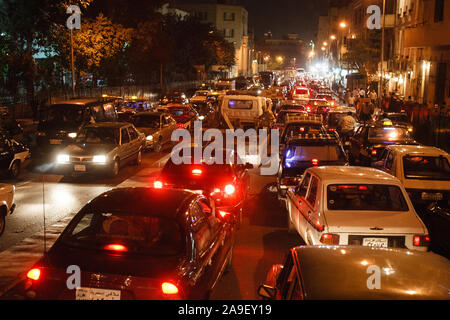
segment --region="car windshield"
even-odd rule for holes
[[[159,128],[160,126],[160,115],[138,115],[134,117],[133,116],[132,122],[135,127],[140,128],[145,128],[143,127],[152,128]]]
[[[409,211],[408,206],[400,188],[398,186],[388,185],[366,184],[332,184],[327,187],[327,204],[328,210],[349,210],[354,211],[358,210],[367,211]]]
[[[407,114],[398,114],[394,115],[388,115],[387,118],[394,122],[400,122],[407,123],[409,122],[409,118],[408,118]],[[380,118],[383,119],[384,119],[384,117]]]
[[[344,162],[345,164],[346,158],[345,154],[340,146],[333,144],[328,145],[324,144],[325,145],[296,146],[290,148],[286,151],[283,164],[284,168],[293,170],[298,167],[302,168],[309,167],[313,165],[319,165],[325,162]]]
[[[406,128],[390,127],[372,127],[370,128],[369,129],[368,138],[371,139],[376,140],[393,141],[397,141],[406,140],[410,139],[410,135],[407,129]]]
[[[229,100],[228,105],[229,108],[234,109],[252,109],[253,105],[253,101],[251,100]]]
[[[442,156],[441,157],[431,156],[408,156],[403,156],[403,165],[405,178],[410,179],[440,180],[449,181],[450,179],[450,168],[448,159]]]
[[[184,243],[180,225],[173,219],[154,216],[147,216],[124,211],[106,212],[94,212],[89,211],[77,215],[61,237],[61,243],[72,246],[89,250],[111,250],[108,248],[119,248],[121,252],[149,255],[175,255],[181,252],[184,247]]]
[[[176,117],[178,117],[182,116],[187,115],[189,110],[188,108],[178,107],[170,107],[169,109],[168,107],[168,112],[172,115]]]
[[[79,133],[75,141],[79,144],[118,144],[119,140],[118,132],[116,129],[110,128],[88,127]]]

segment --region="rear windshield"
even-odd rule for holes
[[[372,127],[374,128],[369,128],[369,132],[368,137],[369,139],[389,141],[398,141],[410,139],[410,135],[407,129],[403,128],[391,127]]]
[[[75,216],[74,221],[64,233],[61,237],[61,242],[67,245],[88,249],[107,250],[107,246],[112,245],[120,245],[128,253],[135,253],[147,255],[175,255],[181,252],[184,247],[184,241],[180,225],[176,220],[164,217],[148,216],[121,211],[113,212],[88,212]]]
[[[91,115],[89,107],[76,105],[55,105],[48,108],[42,111],[40,117],[41,121],[55,122],[59,122],[80,123],[84,121],[89,120]]]
[[[248,109],[248,110],[252,109],[253,105],[253,101],[251,100],[229,100],[228,105],[229,108],[232,109]]]
[[[133,125],[136,127],[158,128],[160,127],[160,116],[158,115],[137,115],[139,116],[135,116],[132,120]]]
[[[345,161],[346,159],[345,154],[341,147],[335,144],[327,145],[298,146],[289,148],[286,153],[285,161],[293,166],[298,162],[311,161],[314,159],[321,161]]]
[[[406,179],[416,179],[435,180],[439,180],[450,181],[450,168],[449,164],[448,159],[442,156],[441,157],[421,156],[404,156],[403,159],[404,174]]]
[[[295,94],[301,95],[305,95],[308,94],[308,90],[306,89],[296,89]]]
[[[189,109],[187,108],[175,108],[171,107],[173,108],[168,108],[169,113],[176,117],[178,116],[182,116],[188,113]]]
[[[322,133],[322,125],[320,124],[290,124],[292,125],[288,125],[284,133],[284,137],[291,137],[303,134],[318,134]]]
[[[327,186],[327,202],[328,210],[353,210],[388,211],[408,211],[408,207],[400,188],[398,186],[386,185],[360,184],[335,184]]]

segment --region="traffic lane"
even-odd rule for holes
[[[166,148],[161,153],[147,152],[143,154],[141,166],[130,165],[122,168],[118,176],[110,179],[97,175],[86,175],[75,178],[54,174],[41,174],[42,170],[48,169],[51,165],[47,163],[37,162],[31,162],[23,171],[18,179],[1,181],[3,182],[16,185],[15,198],[16,208],[13,214],[8,216],[6,220],[6,229],[0,240],[0,252],[5,250],[32,235],[43,230],[43,203],[45,198],[45,213],[46,225],[50,225],[62,219],[66,216],[77,212],[90,200],[96,196],[114,187],[138,173],[142,169],[152,166],[167,155],[170,149]]]
[[[265,282],[267,273],[274,264],[282,264],[290,248],[305,244],[297,233],[288,233],[287,228],[287,212],[277,199],[277,194],[274,189],[276,177],[264,177],[251,173],[250,195],[245,205],[243,223],[237,232],[232,261],[232,269],[222,277],[211,297],[214,300],[253,300],[258,299],[257,290],[260,285]]]

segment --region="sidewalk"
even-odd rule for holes
[[[28,270],[43,256],[44,250],[44,232],[39,232],[4,251],[0,253],[0,297],[10,290],[22,280],[24,279]],[[170,156],[170,154],[158,160],[150,167],[144,168],[136,174],[115,187],[116,188],[148,186],[152,176],[161,169],[161,164],[165,162]],[[76,213],[71,213],[56,223],[46,228],[46,250],[50,248]]]

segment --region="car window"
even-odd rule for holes
[[[122,138],[121,143],[124,144],[129,143],[130,141],[129,135],[128,132],[126,128],[122,128],[121,131],[121,140]]]
[[[389,152],[389,154],[387,156],[385,167],[387,169],[391,171],[393,167],[394,161],[394,156],[393,152]]]
[[[103,121],[105,120],[105,116],[103,110],[103,106],[101,105],[94,105],[96,106],[92,106],[92,110],[94,117],[96,121]]]
[[[305,177],[302,181],[299,187],[298,191],[298,195],[302,197],[305,197],[308,189],[309,183],[311,177],[310,173],[307,173]]]
[[[433,180],[450,181],[450,167],[449,162],[447,158],[443,156],[424,156],[408,155],[403,157],[403,162],[404,172],[405,178],[410,179]]]
[[[277,279],[276,280],[276,286],[280,293],[281,297],[282,300],[287,298],[286,297],[289,289],[290,282],[289,284],[289,278],[291,274],[294,265],[293,260],[293,258],[291,252],[289,252],[284,263],[283,268],[280,273]]]
[[[288,286],[285,299],[288,300],[298,300],[302,298],[301,287],[299,281],[297,270],[297,268],[293,267],[289,276],[288,281]]]
[[[134,128],[132,127],[128,127],[128,130],[131,140],[134,140],[138,138],[138,134]]]
[[[318,180],[315,176],[314,178],[313,176],[309,191],[307,199],[307,200],[313,208],[314,207],[317,195],[318,187]]]
[[[193,232],[194,241],[195,247],[199,255],[202,255],[208,248],[212,238],[211,228],[209,223],[208,218],[200,206],[196,203],[190,208],[191,218],[191,224]]]

